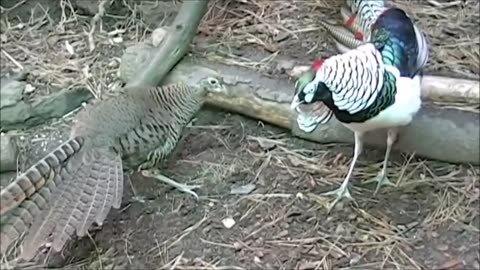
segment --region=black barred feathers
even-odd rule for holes
[[[349,52],[331,57],[325,60],[322,66],[317,73],[315,79],[304,88],[300,97],[307,103],[311,103],[317,101],[323,101],[334,113],[338,120],[345,123],[356,122],[363,122],[377,115],[383,110],[395,102],[396,86],[396,76],[399,73],[393,68],[386,67],[383,63],[382,56],[373,44],[365,44]]]

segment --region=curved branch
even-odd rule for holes
[[[139,69],[136,75],[127,84],[127,86],[154,86],[159,85],[162,80],[168,73],[173,66],[189,51],[190,45],[196,33],[198,27],[203,17],[207,10],[207,0],[189,0],[184,1],[173,23],[168,29],[168,33],[160,46],[152,56],[151,60],[144,66]]]

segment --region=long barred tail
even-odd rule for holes
[[[346,3],[350,10],[355,16],[358,23],[358,28],[360,28],[363,33],[368,33],[372,24],[376,21],[378,17],[385,9],[385,4],[384,0],[347,0]]]
[[[320,19],[319,22],[327,31],[331,36],[337,49],[341,53],[343,53],[355,48],[356,48],[364,43],[363,41],[358,39],[352,32],[343,27],[334,25]]]
[[[65,142],[51,152],[18,177],[0,192],[0,214],[3,215],[10,210],[16,207],[21,203],[43,187],[48,180],[53,178],[59,167],[69,158],[80,151],[83,144],[83,139],[79,137],[73,138]]]
[[[33,221],[47,205],[56,187],[61,184],[64,180],[59,174],[64,163],[80,151],[84,142],[83,138],[79,137],[74,137],[63,143],[33,165],[0,192],[0,211],[1,215],[0,242],[0,253],[5,254],[9,246],[14,242],[20,239],[29,229]]]
[[[59,175],[62,179],[62,183],[57,187],[53,198],[48,202],[48,206],[35,218],[24,240],[22,253],[20,257],[26,260],[31,260],[35,255],[38,248],[49,240],[53,241],[52,247],[56,252],[61,251],[67,241],[76,233],[80,237],[85,235],[93,223],[102,224],[111,208],[119,209],[123,191],[123,174],[121,157],[115,154],[93,149],[89,149],[80,155],[74,162],[68,162]]]
[[[57,151],[60,149],[73,150],[64,145],[76,144],[81,145],[78,140],[73,140],[63,144],[42,160],[50,160],[49,156],[56,156],[58,161],[55,170],[50,171],[48,180],[40,180],[35,177],[28,177],[29,181],[15,181],[19,183],[27,183],[28,185],[17,184],[20,188],[10,188],[3,191],[5,201],[10,203],[9,212],[1,217],[0,240],[1,253],[6,254],[14,242],[23,240],[21,258],[31,260],[35,255],[39,247],[49,241],[54,241],[52,246],[55,251],[60,251],[68,240],[76,233],[80,237],[85,235],[90,227],[94,222],[101,225],[111,209],[120,207],[123,190],[123,170],[120,156],[102,149],[79,148],[75,151]],[[71,154],[62,156],[52,154],[66,152]],[[35,164],[29,171],[36,169]],[[16,192],[24,189],[24,193]],[[24,200],[14,200],[20,197]]]

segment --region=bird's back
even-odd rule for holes
[[[146,112],[145,107],[149,105],[145,103],[144,98],[142,98],[143,92],[139,89],[137,94],[132,94],[122,89],[114,94],[109,94],[104,98],[92,104],[88,105],[86,109],[81,111],[75,118],[71,133],[71,137],[79,136],[87,139],[93,147],[106,148],[112,148],[116,137],[118,137],[137,126],[140,121],[145,117]]]
[[[116,136],[113,147],[117,152],[121,152],[124,162],[130,167],[134,168],[142,164],[146,161],[157,163],[167,155],[173,148],[176,144],[183,129],[203,104],[203,91],[195,88],[191,88],[183,84],[179,84],[155,88],[150,88],[145,95],[141,96],[142,101],[140,103],[143,108],[136,109],[142,111],[140,119],[137,120],[131,128]],[[132,118],[138,115],[132,114]]]
[[[72,131],[72,135],[87,138],[92,146],[98,148],[107,148],[127,158],[133,156],[146,158],[149,152],[166,142],[171,138],[177,138],[182,129],[201,106],[201,93],[196,94],[197,90],[182,84],[177,84],[160,87],[152,87],[145,89],[128,88],[107,97],[102,101],[92,105],[88,110],[84,110],[77,116],[75,125]]]
[[[417,35],[414,24],[404,11],[398,8],[389,8],[383,12],[372,26],[372,36],[371,40],[379,48],[382,53],[384,63],[396,67],[400,72],[401,76],[409,77],[413,77],[418,70],[417,60],[419,52],[419,45],[417,39]]]

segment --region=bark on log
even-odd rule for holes
[[[20,101],[14,105],[0,109],[0,129],[3,131],[28,128],[42,124],[51,119],[59,118],[79,107],[84,102],[88,101],[92,96],[88,89],[79,87],[80,88],[69,89],[65,89],[57,93],[33,102]]]
[[[422,80],[422,97],[430,100],[439,101],[453,102],[468,103],[476,104],[480,103],[480,82],[471,80],[461,79],[454,79],[446,77],[434,76],[425,75]]]
[[[190,0],[184,2],[179,10],[175,19],[172,24],[168,29],[168,33],[155,54],[151,55],[151,60],[146,66],[142,66],[139,71],[126,86],[154,86],[159,85],[162,80],[176,63],[189,51],[190,45],[196,33],[198,27],[207,10],[207,0]]]
[[[17,159],[19,151],[17,144],[16,136],[14,136],[7,134],[2,134],[0,137],[0,172],[16,171],[17,167]]]
[[[211,105],[235,112],[282,127],[292,130],[293,134],[298,137],[322,143],[342,142],[353,143],[353,133],[346,128],[333,118],[328,124],[318,127],[314,132],[307,134],[299,130],[294,119],[294,112],[288,107],[294,93],[293,82],[287,80],[267,78],[252,71],[235,67],[204,62],[200,64],[190,58],[186,58],[176,66],[165,79],[165,83],[183,80],[188,84],[192,84],[200,77],[214,75],[222,77],[227,87],[227,93],[211,96],[207,102]],[[403,128],[395,148],[401,151],[414,152],[419,156],[448,162],[480,164],[480,136],[479,123],[480,119],[478,113],[434,107],[424,103],[422,108],[409,126]],[[366,138],[365,144],[384,148],[386,143],[386,135],[385,131],[370,132]],[[426,82],[423,87],[429,87]]]

